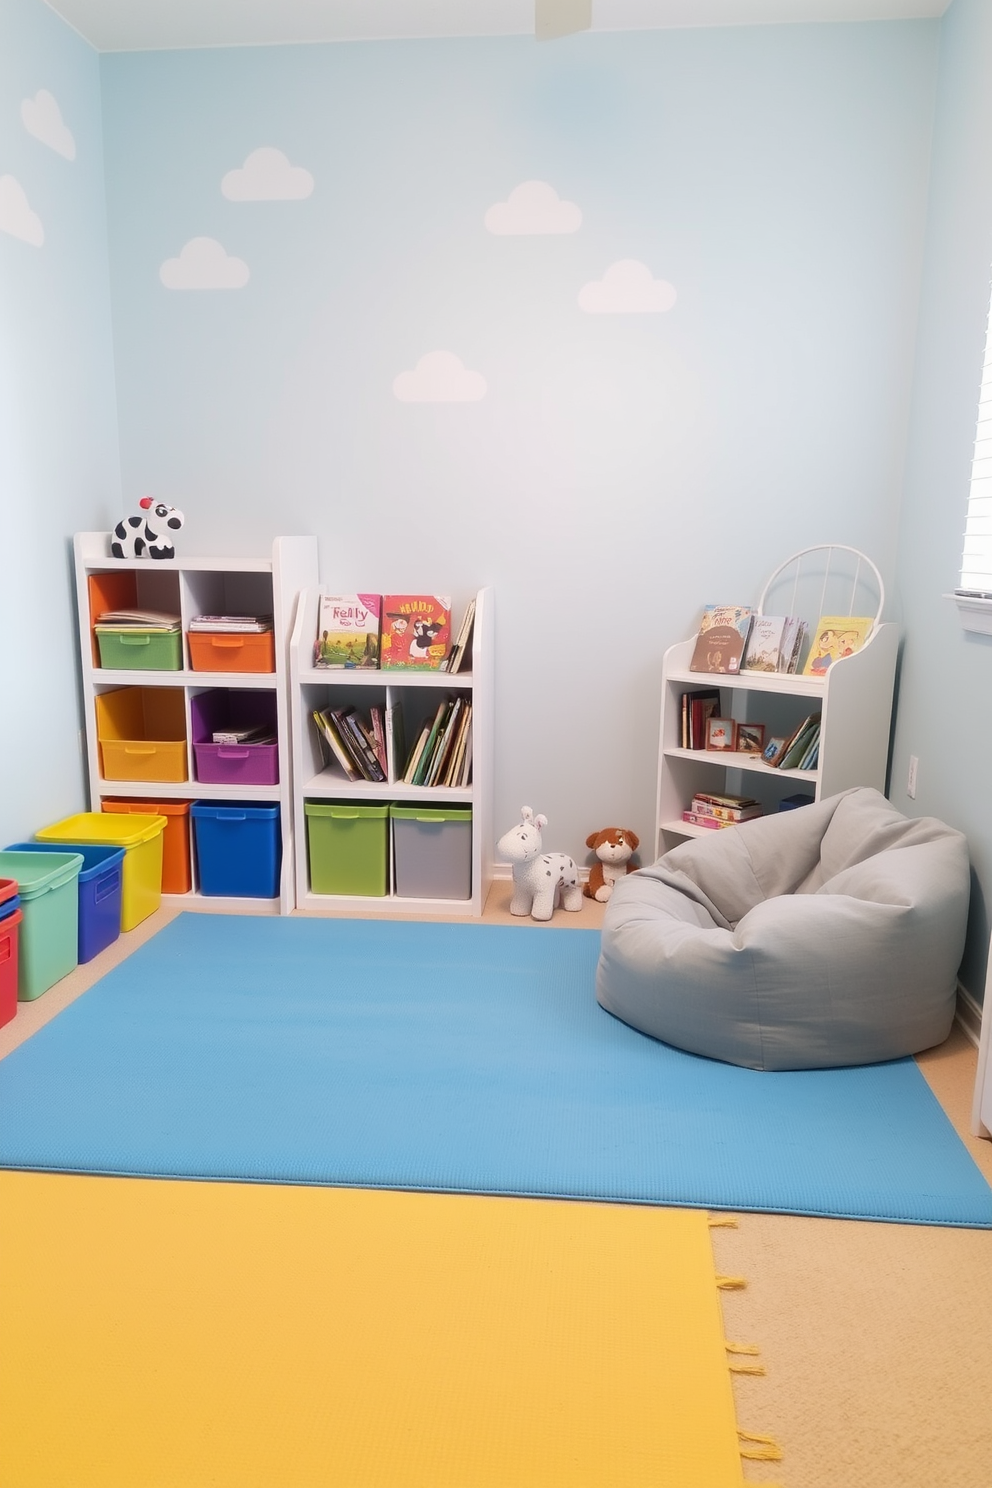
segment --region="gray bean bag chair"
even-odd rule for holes
[[[597,977],[597,999],[605,1009],[644,1033],[690,1052],[757,1069],[780,1070],[855,1065],[902,1057],[943,1042],[950,1030],[955,1008],[956,974],[963,950],[970,886],[967,838],[933,818],[906,819],[877,790],[858,788],[807,806],[689,840],[618,883],[606,909]]]

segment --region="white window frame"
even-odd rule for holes
[[[957,605],[964,629],[992,635],[992,303],[990,303],[981,384],[959,585],[951,596]]]

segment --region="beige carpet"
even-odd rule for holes
[[[739,1426],[746,1431],[771,1434],[785,1451],[782,1463],[744,1463],[747,1481],[780,1483],[783,1488],[988,1488],[992,1483],[992,1232],[742,1213],[735,1228],[712,1230],[717,1271],[747,1278],[746,1289],[722,1293],[727,1339],[759,1345],[766,1375],[734,1377]],[[967,1131],[978,1054],[957,1028],[947,1044],[919,1059],[923,1072],[985,1176],[992,1182],[992,1142],[975,1140]],[[92,985],[111,965],[149,938],[176,911],[164,909],[32,1004],[22,1004],[14,1022],[0,1031],[0,1058]],[[550,927],[508,916],[509,883],[494,884],[485,917],[488,922],[513,922],[526,934],[600,926],[602,910],[587,899],[580,914],[557,913]]]

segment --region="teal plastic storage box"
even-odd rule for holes
[[[395,890],[398,897],[463,900],[471,898],[472,814],[470,807],[394,806],[390,808],[393,836]]]
[[[54,853],[0,851],[0,877],[17,881],[23,919],[19,937],[18,999],[22,1001],[34,1000],[78,965],[78,876],[84,860],[80,853],[68,850]]]
[[[304,805],[307,821],[310,888],[314,894],[352,895],[381,898],[388,893],[388,804],[365,805],[354,802],[305,801]]]
[[[84,860],[78,876],[78,964],[86,964],[119,937],[121,930],[122,896],[122,878],[125,849],[112,846],[68,843],[62,845],[37,841],[32,843],[12,843],[4,850],[10,852],[57,852],[78,851]]]

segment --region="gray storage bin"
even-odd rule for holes
[[[401,806],[393,804],[391,808],[396,895],[400,897],[463,900],[471,899],[472,812],[470,807]]]

